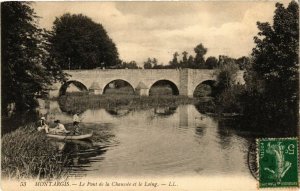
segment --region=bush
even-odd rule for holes
[[[194,93],[194,97],[202,97],[211,96],[212,94],[212,87],[208,85],[204,84],[199,85],[197,88],[196,88]]]
[[[233,86],[229,88],[224,90],[217,98],[216,100],[218,107],[218,109],[217,109],[219,113],[243,113],[243,104],[241,101],[241,96],[243,95],[245,88],[244,86],[240,85],[233,85]]]
[[[168,106],[172,107],[173,106],[178,106],[184,104],[193,104],[197,102],[197,99],[191,98],[184,96],[175,96],[171,95],[159,96],[150,96],[128,95],[87,95],[81,96],[68,94],[70,95],[65,95],[60,97],[58,101],[62,110],[63,111],[68,113],[83,112],[88,109],[94,109],[103,108],[108,109],[113,108],[136,109],[146,109],[158,107]]]
[[[59,178],[66,172],[64,166],[66,160],[60,155],[58,155],[58,149],[51,144],[43,132],[37,132],[33,125],[30,125],[25,127],[21,127],[14,131],[10,133],[4,135],[2,139],[2,155],[1,159],[2,171],[2,176],[4,177],[20,179],[21,178]]]

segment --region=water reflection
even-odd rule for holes
[[[105,109],[106,112],[113,116],[118,117],[122,117],[127,115],[132,111],[128,109],[118,108],[111,108],[109,109]]]
[[[176,174],[185,175],[194,175],[198,174],[203,175],[225,173],[242,173],[251,176],[247,167],[246,161],[247,149],[247,140],[237,135],[235,131],[230,127],[216,119],[204,114],[199,113],[194,105],[186,105],[175,108],[169,107],[163,107],[139,111],[134,111],[114,109],[110,110],[100,109],[92,110],[88,110],[82,113],[82,124],[85,129],[92,130],[96,133],[90,142],[73,142],[55,143],[62,149],[62,153],[70,155],[71,161],[69,165],[73,171],[79,172],[90,176],[109,175],[113,176],[118,175],[172,175]],[[60,111],[56,102],[50,104],[48,119],[59,119],[65,124],[71,124],[72,120],[72,116]]]
[[[101,157],[100,158],[99,156],[103,155],[106,151],[106,147],[97,146],[93,146],[92,142],[86,141],[80,141],[76,140],[78,141],[71,141],[65,142],[65,146],[62,153],[69,156],[70,161],[72,161],[68,164],[72,167],[77,167],[80,166],[81,168],[83,163],[86,166],[90,166],[91,161],[94,157],[98,157],[99,159],[95,161],[100,161]]]
[[[223,124],[226,124],[224,120],[220,120],[218,123],[218,130],[217,130],[219,138],[220,138],[219,141],[220,147],[223,147],[221,148],[226,149],[226,147],[227,147],[232,145],[232,140],[230,140],[234,137],[232,136],[236,133],[231,129],[233,128],[227,128],[229,127]]]
[[[158,116],[166,117],[172,115],[176,112],[177,107],[158,107],[154,108],[154,113]]]
[[[196,127],[195,131],[196,135],[200,138],[204,136],[206,129],[206,127]]]
[[[98,142],[94,140],[86,139],[88,140],[67,140],[61,141],[63,140],[50,139],[50,143],[57,148],[59,152],[67,161],[67,167],[65,167],[69,169],[70,175],[69,173],[69,178],[73,177],[71,175],[75,173],[76,171],[76,176],[81,175],[79,176],[84,176],[87,168],[91,167],[95,162],[101,162],[105,157],[103,156],[110,146],[111,148],[112,146],[107,139],[107,143],[99,142]],[[105,140],[104,138],[101,140]]]

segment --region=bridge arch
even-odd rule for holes
[[[217,81],[215,80],[207,80],[203,81],[196,86],[193,92],[193,97],[198,97],[213,96],[215,92]]]
[[[66,82],[60,87],[59,92],[59,96],[65,95],[67,91],[68,88],[71,84],[75,86],[81,91],[88,91],[88,89],[82,82],[75,80],[71,80]]]
[[[156,92],[152,89],[156,86],[165,86],[167,87],[168,85],[170,89],[171,87],[172,95],[179,95],[179,90],[176,84],[170,80],[164,79],[160,79],[162,80],[158,80],[151,85],[149,91],[149,95],[151,96],[155,95],[159,95],[159,92]]]
[[[125,80],[121,79],[115,79],[106,84],[103,89],[103,93],[102,94],[108,93],[117,94],[134,94],[135,92],[135,90],[132,84]],[[124,89],[120,91],[118,90],[115,89],[118,89],[122,88]],[[113,89],[117,90],[115,91],[111,90],[109,89]]]

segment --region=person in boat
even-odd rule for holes
[[[45,117],[41,117],[41,118],[38,122],[38,126],[37,130],[40,131],[46,130],[44,131],[47,133],[49,133],[49,127],[46,123],[46,121]]]
[[[55,120],[54,122],[56,125],[54,128],[50,129],[50,133],[53,134],[59,134],[68,133],[71,131],[67,131],[62,123],[60,123],[60,120]]]
[[[82,120],[79,116],[79,114],[81,113],[77,112],[73,115],[73,120],[74,134],[76,135],[80,135],[79,126],[80,128],[79,124],[81,121]]]

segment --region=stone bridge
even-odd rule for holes
[[[105,90],[113,81],[118,80],[122,80],[128,82],[136,92],[140,95],[149,95],[149,91],[154,84],[158,82],[163,81],[171,86],[173,91],[173,94],[178,95],[192,96],[197,86],[201,84],[206,84],[210,85],[216,81],[216,74],[215,70],[201,69],[104,69],[96,69],[92,70],[73,70],[63,71],[70,75],[67,82],[63,84],[58,83],[53,85],[48,96],[52,97],[56,97],[64,94],[69,85],[72,84],[76,85],[79,89],[84,90],[88,90],[96,94],[103,94]],[[243,71],[239,71],[236,79],[236,83],[244,84]]]

